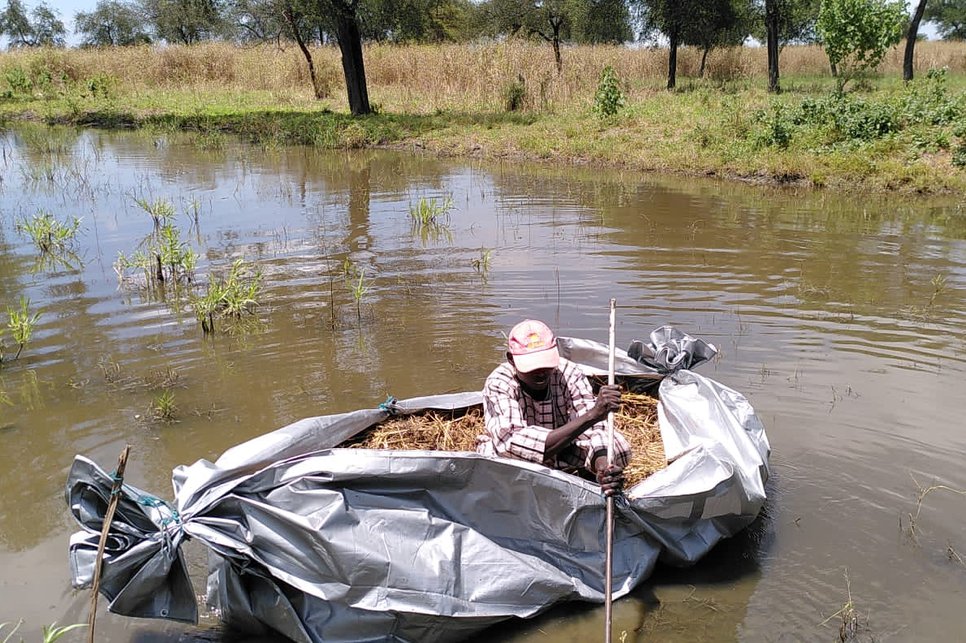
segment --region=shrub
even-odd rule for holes
[[[599,117],[603,118],[614,116],[624,105],[625,100],[624,95],[620,88],[619,82],[615,70],[610,66],[606,66],[601,73],[594,99],[594,111]]]
[[[517,80],[505,85],[502,91],[502,97],[505,110],[512,112],[522,109],[527,98],[527,91],[525,81],[521,74]]]

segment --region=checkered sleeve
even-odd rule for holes
[[[591,426],[575,439],[573,444],[577,449],[582,459],[581,465],[588,471],[594,472],[594,462],[599,457],[606,457],[608,449],[608,435],[605,420]],[[576,365],[570,364],[566,374],[567,383],[571,392],[575,416],[579,416],[589,412],[596,402],[589,380]],[[623,468],[627,466],[631,456],[631,447],[625,437],[615,430],[614,435],[614,463]]]
[[[503,457],[513,457],[537,463],[544,463],[546,442],[550,429],[527,424],[519,400],[519,392],[512,382],[512,374],[507,369],[499,368],[487,378],[483,392],[486,435],[483,439],[489,444],[480,446],[479,451]]]

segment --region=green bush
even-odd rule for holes
[[[527,92],[524,78],[521,74],[518,79],[505,85],[501,93],[505,110],[512,112],[522,109],[527,97]]]
[[[780,103],[773,103],[771,110],[758,110],[755,114],[753,120],[759,127],[753,131],[753,139],[756,146],[761,147],[766,146],[784,149],[788,147],[792,140],[795,127],[795,122],[790,116],[786,106]]]
[[[30,77],[22,67],[18,66],[8,69],[5,75],[5,79],[10,89],[12,95],[28,95],[32,90],[33,84]]]
[[[615,71],[611,66],[606,66],[601,73],[597,89],[595,94],[593,111],[600,117],[603,118],[614,116],[623,107],[625,102],[624,95],[620,88],[620,84]]]

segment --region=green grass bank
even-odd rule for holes
[[[370,97],[378,113],[357,119],[347,115],[336,50],[320,47],[314,54],[328,97],[315,100],[298,51],[211,44],[189,47],[15,51],[0,53],[0,123],[7,126],[19,119],[85,126],[192,131],[201,147],[219,146],[233,133],[257,144],[271,146],[296,144],[341,149],[381,146],[447,155],[516,159],[723,177],[738,180],[847,190],[942,194],[966,191],[966,48],[958,43],[923,43],[916,81],[902,83],[894,51],[879,76],[854,83],[846,94],[836,93],[820,50],[814,47],[787,48],[783,55],[782,95],[765,92],[764,52],[744,48],[713,52],[704,78],[695,78],[698,52],[682,52],[677,91],[663,90],[666,52],[608,47],[575,47],[566,51],[563,73],[556,75],[549,47],[513,42],[487,45],[373,46],[366,49]],[[617,83],[610,96],[620,106],[614,115],[599,116],[598,79],[604,66],[614,67]]]

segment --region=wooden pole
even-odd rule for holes
[[[605,585],[605,643],[611,643],[612,637],[612,616],[613,550],[614,526],[614,497],[611,495],[606,498],[606,562]],[[610,302],[609,341],[608,384],[615,385],[615,339],[616,299],[612,298]],[[614,463],[614,412],[608,412],[607,423],[608,445],[607,460],[608,468]]]
[[[88,627],[89,634],[88,643],[94,643],[95,637],[95,625],[97,604],[101,574],[101,568],[108,535],[120,496],[124,472],[131,446],[127,444],[119,455],[107,511],[104,519],[95,562]]]

